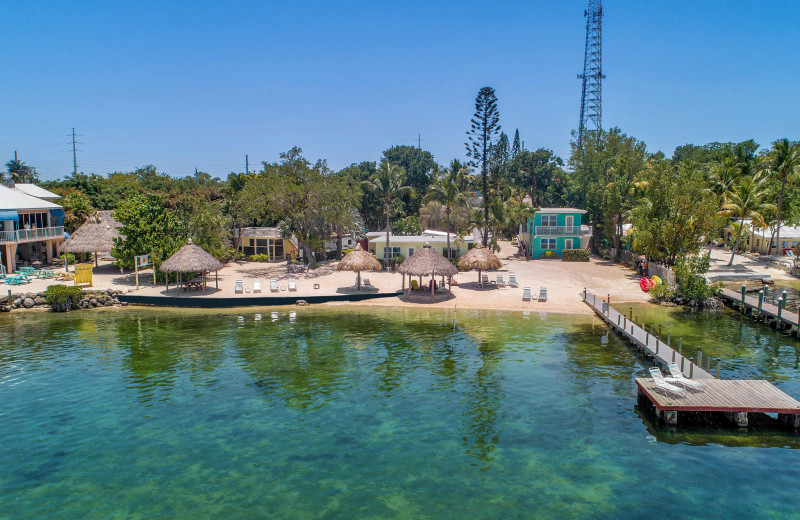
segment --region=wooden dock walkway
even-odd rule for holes
[[[792,329],[798,327],[798,322],[799,314],[781,309],[777,306],[762,300],[760,310],[759,307],[759,297],[745,294],[743,299],[742,294],[728,289],[722,289],[719,297],[735,307],[741,307],[743,300],[744,304],[743,311],[758,317],[775,323],[776,328],[793,330]]]
[[[647,398],[655,407],[659,416],[669,424],[677,424],[678,412],[723,412],[740,427],[748,426],[747,413],[777,413],[780,421],[795,428],[800,427],[800,402],[785,393],[766,380],[703,380],[704,391],[687,390],[684,395],[677,395],[657,389],[652,378],[636,378],[639,395]]]
[[[592,308],[595,312],[599,316],[617,332],[625,337],[659,362],[662,367],[673,362],[677,363],[683,373],[687,377],[695,379],[713,379],[713,375],[694,363],[691,359],[685,357],[674,349],[668,344],[646,331],[617,311],[596,295],[585,290],[582,294],[584,302]]]

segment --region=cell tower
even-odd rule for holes
[[[582,95],[579,126],[578,131],[578,147],[582,146],[584,134],[593,130],[601,130],[602,106],[601,101],[602,97],[601,80],[605,78],[602,71],[601,23],[602,13],[602,0],[588,0],[588,8],[584,14],[587,19],[584,64],[583,74],[578,74],[578,79],[582,79]]]

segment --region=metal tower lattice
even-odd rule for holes
[[[596,130],[601,130],[602,108],[601,102],[602,98],[601,80],[605,78],[602,72],[601,21],[602,15],[602,0],[589,0],[587,9],[584,14],[587,19],[584,64],[584,72],[577,77],[582,80],[582,95],[579,126],[578,131],[578,146],[582,147],[584,134]]]

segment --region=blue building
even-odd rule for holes
[[[588,211],[572,208],[541,208],[532,218],[528,217],[525,224],[521,226],[520,236],[528,255],[535,259],[553,257],[560,257],[564,249],[578,249],[588,247],[588,243],[591,236],[591,227],[582,223],[582,217]]]

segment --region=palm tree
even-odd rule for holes
[[[709,190],[716,195],[721,202],[725,195],[731,189],[739,176],[741,172],[741,165],[737,163],[732,157],[726,157],[719,163],[712,166],[710,171],[709,182]]]
[[[9,160],[5,165],[7,170],[12,176],[15,182],[19,183],[32,182],[36,181],[36,172],[34,168],[25,164],[24,162],[17,159]]]
[[[425,202],[436,201],[440,203],[444,206],[447,223],[447,241],[448,259],[451,259],[450,236],[452,229],[451,213],[455,207],[466,203],[466,198],[459,188],[458,179],[459,171],[455,169],[446,170],[436,177],[429,187],[425,198]]]
[[[776,217],[777,221],[776,242],[780,249],[780,237],[781,213],[786,184],[791,181],[797,181],[800,175],[800,144],[796,142],[792,142],[785,138],[775,141],[769,155],[769,161],[766,172],[768,176],[778,179],[781,183],[781,188],[778,200]],[[771,254],[772,244],[771,240],[767,254]],[[780,250],[778,255],[781,256]]]
[[[734,185],[732,190],[727,193],[720,214],[740,219],[740,224],[736,230],[736,238],[733,243],[731,257],[727,266],[732,265],[742,232],[745,226],[743,224],[744,219],[752,219],[752,229],[765,226],[764,218],[762,212],[773,210],[776,205],[763,202],[768,193],[764,186],[765,179],[759,174],[752,178],[743,178]]]
[[[405,185],[406,175],[405,171],[401,166],[393,165],[388,161],[384,161],[379,167],[372,179],[364,181],[364,187],[375,192],[383,197],[386,211],[386,248],[384,254],[384,265],[389,266],[389,246],[390,224],[390,207],[393,198],[402,196],[408,194],[412,197],[416,195],[414,190],[411,186]]]

